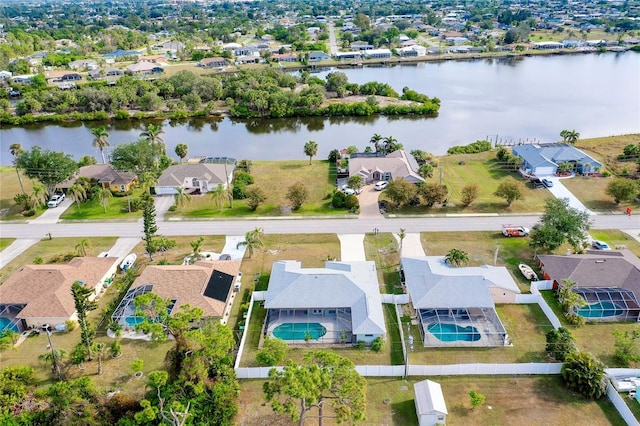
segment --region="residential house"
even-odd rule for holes
[[[163,55],[148,55],[146,56],[142,56],[138,58],[138,62],[144,62],[165,66],[167,65],[167,58]]]
[[[82,80],[82,76],[77,72],[63,71],[52,71],[47,73],[46,73],[45,77],[48,83],[69,82]]]
[[[273,264],[267,291],[261,294],[267,314],[266,324],[264,329],[267,334],[294,343],[303,343],[308,332],[314,343],[355,343],[359,341],[370,343],[378,337],[385,338],[386,330],[375,263],[371,261],[337,262],[327,261],[324,268],[302,268],[299,261],[280,261]]]
[[[259,56],[254,56],[246,55],[244,56],[240,56],[235,58],[235,65],[255,64],[260,63],[264,63],[264,59]]]
[[[550,50],[555,49],[560,49],[564,47],[562,43],[558,42],[547,41],[543,42],[536,42],[532,43],[534,49]]]
[[[309,53],[309,57],[308,61],[311,62],[319,62],[329,60],[331,59],[330,55],[324,52],[320,51],[313,51]]]
[[[138,57],[138,56],[142,56],[141,52],[137,51],[127,51],[119,49],[118,49],[114,51],[103,55],[104,58],[120,58],[133,56]]]
[[[125,75],[124,71],[120,69],[107,67],[103,68],[99,68],[91,71],[87,74],[93,79],[104,79],[102,78],[111,79],[116,79],[120,77]]]
[[[78,70],[82,70],[86,69],[89,70],[93,70],[98,68],[98,62],[92,59],[81,59],[79,60],[73,61],[68,64],[68,65],[71,69]]]
[[[443,393],[439,383],[428,380],[424,380],[414,384],[414,399],[419,426],[433,426],[446,423],[446,417],[448,413]]]
[[[126,68],[128,72],[134,75],[142,75],[159,74],[164,73],[164,69],[160,66],[156,64],[148,62],[139,62],[134,64],[128,65]]]
[[[404,57],[413,57],[426,56],[428,50],[424,47],[416,44],[411,46],[403,47],[397,50],[399,56]]]
[[[340,61],[343,60],[347,60],[362,59],[363,55],[362,52],[358,51],[352,51],[348,52],[340,52],[334,53],[334,55],[335,59]]]
[[[370,49],[365,51],[364,53],[366,58],[371,59],[387,59],[391,58],[392,53],[391,50],[384,48],[380,49]]]
[[[298,62],[298,57],[296,53],[284,53],[280,54],[273,54],[271,57],[272,61],[283,62]]]
[[[12,78],[13,74],[12,72],[4,70],[0,71],[0,80],[4,80]]]
[[[161,195],[173,195],[178,193],[177,188],[182,187],[187,193],[206,193],[214,190],[220,185],[226,188],[228,183],[232,181],[235,167],[235,162],[231,163],[224,162],[216,163],[209,163],[201,162],[194,164],[192,163],[173,165],[166,169],[158,179],[155,189],[156,194]]]
[[[12,326],[15,331],[20,332],[31,327],[40,327],[45,324],[58,328],[63,328],[65,321],[78,319],[71,290],[73,282],[79,281],[85,286],[93,290],[91,300],[101,293],[117,270],[117,258],[111,257],[76,257],[67,264],[27,265],[12,274],[2,286],[0,293],[0,318],[5,318]]]
[[[134,173],[115,170],[110,164],[96,164],[81,167],[72,178],[56,186],[56,188],[66,190],[74,184],[79,177],[84,177],[90,180],[94,180],[104,188],[110,189],[113,193],[122,193],[130,191],[138,182],[137,176]]]
[[[227,60],[221,57],[214,57],[210,58],[203,58],[198,64],[198,66],[205,68],[218,68],[227,66],[228,64]]]
[[[350,45],[351,49],[355,51],[361,51],[370,50],[374,49],[374,46],[370,44],[363,42],[359,42],[355,41],[357,42],[352,42]]]
[[[177,313],[183,305],[202,309],[204,318],[220,318],[222,323],[226,324],[231,306],[233,292],[239,290],[241,278],[240,268],[241,260],[214,261],[200,260],[191,265],[148,265],[131,286],[125,296],[112,315],[112,320],[121,324],[122,328],[132,328],[144,319],[137,316],[134,301],[137,297],[151,292],[165,299],[170,299],[169,315]]]
[[[578,309],[576,313],[591,321],[640,321],[640,259],[628,250],[616,251],[603,251],[590,250],[586,254],[564,255],[538,255],[545,280],[553,280],[554,289],[558,289],[565,285],[565,279],[575,283],[572,292],[579,294],[585,301],[586,305]]]
[[[495,310],[495,303],[513,303],[520,291],[506,268],[485,265],[480,267],[451,267],[442,256],[426,256],[422,257],[401,257],[403,279],[419,324],[419,330],[424,346],[476,346],[485,347],[510,345],[509,338]]]
[[[593,173],[602,168],[602,164],[580,150],[571,145],[559,143],[552,143],[550,144],[527,144],[514,146],[512,149],[514,155],[522,158],[522,163],[521,168],[522,172],[528,175],[544,176],[556,174],[559,165],[563,163],[570,163],[575,172],[583,174]]]
[[[398,150],[389,154],[375,153],[370,154],[364,153],[351,154],[349,161],[349,176],[353,176],[357,175],[361,176],[363,183],[368,184],[383,180],[389,181],[395,179],[402,178],[411,183],[425,182],[418,172],[419,165],[413,156],[403,150]]]
[[[177,52],[185,49],[185,45],[183,42],[173,41],[169,41],[162,44],[162,49],[166,50],[166,51],[175,53]]]

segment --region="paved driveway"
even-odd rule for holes
[[[337,234],[341,244],[341,261],[365,261],[366,259],[364,248],[364,234]]]
[[[0,252],[0,267],[1,269],[23,252],[36,243],[40,241],[39,239],[32,238],[34,239],[17,239],[10,245]]]
[[[381,192],[375,190],[373,185],[368,185],[364,187],[360,195],[359,193],[360,211],[359,218],[378,218],[383,219],[384,217],[380,212],[378,205],[378,198]]]
[[[156,216],[159,221],[164,221],[164,215],[173,204],[175,204],[175,200],[174,196],[166,195],[161,196],[155,196],[154,200],[154,204],[156,211]]]
[[[591,215],[597,214],[586,208],[586,206],[581,202],[562,184],[562,180],[555,176],[545,176],[544,178],[553,182],[553,186],[551,188],[547,188],[551,193],[555,197],[560,199],[565,198],[569,199],[569,205],[579,210],[588,212]]]
[[[65,198],[65,200],[57,207],[53,208],[49,208],[45,211],[37,218],[28,223],[47,224],[53,224],[58,222],[59,218],[73,203],[69,198]]]
[[[426,256],[426,255],[420,240],[420,233],[407,233],[404,238],[402,243],[402,247],[401,256],[412,257]]]

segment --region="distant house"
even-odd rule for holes
[[[371,59],[387,59],[391,58],[392,52],[388,49],[384,48],[382,49],[369,49],[364,52],[365,57]]]
[[[555,49],[559,49],[564,48],[563,43],[557,42],[548,41],[544,42],[536,42],[532,43],[534,49],[550,50]]]
[[[124,71],[120,69],[107,67],[103,68],[99,68],[91,71],[87,74],[93,79],[98,79],[107,78],[105,79],[114,78],[118,78],[125,75]]]
[[[90,299],[94,299],[104,288],[108,279],[114,275],[117,269],[117,258],[111,257],[79,257],[72,260],[67,264],[27,265],[12,274],[2,286],[0,293],[0,317],[7,318],[15,332],[20,332],[30,327],[40,327],[45,324],[58,328],[63,326],[66,320],[78,320],[71,289],[72,284],[78,280],[85,286],[93,290]]]
[[[73,61],[68,64],[70,68],[76,70],[74,69],[83,70],[83,69],[92,70],[98,68],[98,62],[92,59],[81,59],[79,60]]]
[[[418,166],[417,162],[413,156],[403,150],[399,150],[386,155],[379,153],[366,154],[364,153],[351,154],[349,161],[349,176],[361,176],[363,183],[368,184],[383,180],[389,181],[398,178],[402,178],[411,183],[424,182],[424,179],[418,173]]]
[[[13,75],[13,73],[9,71],[3,70],[1,71],[0,72],[0,78],[1,80],[5,80],[11,78]]]
[[[152,292],[162,298],[171,300],[169,316],[179,311],[183,305],[202,309],[204,318],[220,318],[226,323],[227,314],[231,307],[230,301],[234,290],[240,287],[241,274],[239,271],[241,262],[237,260],[219,261],[200,260],[191,265],[148,265],[130,287],[125,296],[112,315],[112,320],[121,324],[123,329],[132,328],[144,319],[136,316],[134,301],[136,297]]]
[[[134,173],[115,170],[110,164],[96,164],[81,167],[74,177],[58,185],[57,188],[65,190],[72,186],[76,182],[77,178],[82,177],[97,181],[103,188],[108,188],[114,193],[130,191],[138,182],[137,177]]]
[[[134,75],[143,75],[160,74],[164,73],[164,69],[160,66],[156,64],[148,62],[139,62],[134,64],[128,65],[126,69],[130,73]]]
[[[108,58],[117,58],[133,56],[142,56],[141,52],[137,51],[127,51],[119,49],[112,52],[103,55],[103,57]]]
[[[341,60],[345,60],[362,59],[363,55],[362,52],[358,51],[351,51],[349,52],[338,52],[334,54],[335,59],[341,61]]]
[[[170,52],[174,52],[174,53],[185,49],[185,44],[182,42],[173,41],[169,41],[162,44],[161,48]]]
[[[177,193],[177,188],[180,187],[189,193],[206,193],[214,190],[220,185],[226,188],[228,183],[232,181],[235,167],[235,162],[231,163],[207,163],[202,162],[194,164],[190,163],[185,164],[173,165],[166,169],[159,178],[155,188],[156,194],[161,195],[173,195]]]
[[[480,267],[452,267],[446,263],[443,256],[426,256],[424,257],[402,257],[401,262],[405,285],[418,320],[420,336],[425,347],[477,346],[484,347],[505,346],[510,343],[507,334],[495,310],[495,302],[513,302],[520,291],[517,285],[506,268],[485,265]]]
[[[309,53],[309,57],[308,61],[311,62],[318,62],[327,60],[331,59],[330,55],[324,52],[320,51],[313,51]]]
[[[338,262],[326,261],[324,268],[302,268],[299,261],[280,261],[273,264],[267,291],[262,294],[267,315],[265,330],[266,334],[294,343],[304,343],[306,334],[310,333],[311,343],[355,343],[359,341],[370,343],[378,337],[384,338],[386,330],[375,263],[370,261]]]
[[[284,53],[282,54],[274,54],[270,57],[273,61],[282,62],[297,62],[298,58],[297,54],[293,53]]]
[[[263,63],[264,61],[263,57],[257,56],[251,56],[246,55],[244,56],[239,56],[235,58],[235,64],[238,65],[252,64]]]
[[[145,56],[142,56],[138,58],[138,62],[146,62],[154,64],[165,65],[167,64],[167,58],[163,55],[149,55]]]
[[[27,75],[16,75],[12,77],[12,81],[17,84],[31,84],[31,79],[36,75],[34,74],[29,74]]]
[[[563,255],[538,255],[544,279],[553,280],[554,290],[564,286],[564,280],[569,280],[576,284],[572,291],[580,295],[585,301],[586,305],[576,312],[591,321],[640,321],[640,259],[628,250],[618,251],[594,251],[587,254]]]
[[[221,57],[213,57],[211,58],[204,58],[197,64],[201,67],[206,68],[215,68],[224,67],[228,65],[228,61]]]
[[[552,175],[556,174],[559,165],[563,163],[570,163],[575,172],[585,174],[592,173],[597,169],[601,168],[602,164],[580,150],[571,145],[559,143],[553,143],[551,144],[527,144],[514,146],[512,150],[514,155],[522,158],[521,170],[526,174],[539,176]]]
[[[401,48],[397,50],[399,56],[404,57],[411,57],[426,56],[428,50],[424,47],[416,44]]]
[[[440,384],[429,380],[424,380],[414,384],[414,399],[419,426],[433,426],[446,423],[446,417],[448,413],[443,393]]]
[[[82,76],[77,72],[63,71],[52,71],[44,75],[48,83],[69,82],[73,82],[82,80]]]
[[[358,42],[352,42],[350,45],[351,49],[355,51],[361,51],[370,50],[374,49],[374,46],[370,44],[366,43]]]

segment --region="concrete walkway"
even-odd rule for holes
[[[572,207],[582,211],[585,211],[591,215],[597,214],[586,208],[586,206],[575,197],[562,183],[562,179],[555,176],[543,176],[540,178],[544,178],[554,183],[551,188],[547,188],[551,193],[555,197],[559,199],[565,198],[569,199],[569,205]]]
[[[366,261],[364,246],[364,234],[337,234],[341,244],[341,261]]]
[[[412,257],[427,256],[424,250],[420,239],[420,233],[407,233],[402,243],[401,256]],[[395,233],[396,238],[399,243],[399,237]]]
[[[10,245],[0,252],[0,268],[2,268],[30,247],[40,241],[39,239],[17,239]]]

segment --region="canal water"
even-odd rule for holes
[[[162,124],[168,153],[175,158],[174,149],[177,143],[187,143],[190,155],[225,156],[258,160],[269,159],[302,159],[304,143],[312,139],[319,144],[318,158],[325,158],[330,150],[354,145],[363,150],[372,135],[393,136],[409,150],[418,148],[439,155],[444,154],[449,147],[487,138],[493,141],[557,141],[562,129],[576,129],[583,138],[640,132],[640,53],[625,52],[481,60],[433,62],[391,67],[370,67],[343,70],[352,82],[363,83],[373,81],[389,83],[400,93],[405,86],[442,100],[438,117],[373,117],[293,118],[264,120],[198,119],[179,121],[165,120]],[[40,124],[0,130],[0,164],[10,164],[9,145],[18,141],[27,149],[37,144],[45,149],[62,150],[78,158],[83,155],[93,155],[100,159],[99,153],[92,145],[90,129],[102,123],[72,123],[68,124]],[[111,146],[136,140],[144,128],[144,123],[133,121],[115,121],[106,124]],[[317,74],[323,78],[329,70]]]

